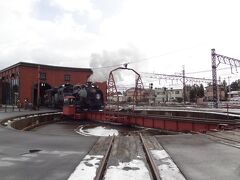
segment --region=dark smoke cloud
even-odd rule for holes
[[[107,51],[105,50],[101,52],[103,53],[92,53],[91,55],[90,66],[93,70],[93,74],[90,78],[89,80],[95,82],[102,82],[107,80],[109,75],[110,71],[120,66],[123,66],[124,63],[126,63],[136,62],[140,60],[141,55],[137,48],[133,47],[129,47],[127,48],[123,48],[116,51]],[[122,73],[116,72],[114,75],[115,81],[119,81],[123,79],[123,77]],[[134,63],[134,69],[137,69],[137,62],[136,64]]]

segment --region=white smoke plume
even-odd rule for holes
[[[93,53],[91,54],[90,67],[91,67],[93,71],[93,75],[88,79],[91,81],[96,82],[100,82],[107,81],[110,71],[118,67],[123,67],[124,62],[125,63],[130,63],[130,65],[132,66],[130,67],[134,66],[134,69],[137,69],[137,63],[140,59],[141,55],[137,48],[133,47],[129,47],[127,48],[123,48],[116,51],[108,51],[104,50],[101,54],[99,53]],[[119,81],[123,79],[123,73],[117,72],[114,75],[114,77],[115,81]],[[135,63],[133,64],[131,64],[131,63]]]

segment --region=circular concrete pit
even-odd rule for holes
[[[169,135],[168,133],[157,130],[132,127],[131,128],[92,122],[62,121],[57,116],[57,114],[48,117],[45,112],[41,113],[46,115],[35,115],[31,112],[21,112],[19,113],[1,113],[0,117],[2,126],[0,129],[0,173],[2,178],[15,180],[24,179],[57,179],[70,179],[76,176],[80,177],[88,172],[90,177],[95,177],[99,162],[107,150],[103,148],[108,146],[108,137],[98,137],[98,135],[112,135],[118,133],[118,137],[115,138],[104,175],[105,179],[112,179],[115,177],[128,177],[130,180],[133,174],[135,178],[140,174],[147,179],[153,179],[147,160],[145,160],[145,154],[142,148],[142,144],[137,134],[142,133],[145,138],[161,178],[166,179],[174,177],[189,179],[239,179],[240,145],[240,133],[238,130],[215,132],[210,132],[206,134],[181,134]],[[97,164],[92,164],[94,161],[94,157],[98,157]],[[9,128],[9,124],[21,131]],[[151,145],[151,142],[159,143],[159,146]],[[24,118],[28,113],[25,123],[21,123]],[[82,167],[85,171],[79,171],[77,167]],[[96,167],[89,171],[88,167]],[[79,135],[80,130],[84,133]],[[23,131],[21,130],[32,130],[30,131]],[[86,167],[84,164],[90,164]],[[163,167],[164,164],[169,165]],[[92,176],[91,172],[94,172]]]

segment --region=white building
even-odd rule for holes
[[[227,93],[228,96],[228,100],[231,101],[240,101],[240,91],[231,91]]]
[[[116,101],[121,102],[125,102],[126,101],[126,97],[120,92],[119,91],[117,96],[115,93],[115,95],[108,97],[108,101],[109,100],[112,102],[118,102]]]
[[[163,87],[164,88],[155,88],[155,103],[157,104],[159,104],[163,103],[167,101],[167,88]]]
[[[155,103],[158,104],[164,103],[167,102],[178,102],[183,100],[183,89],[174,89],[172,88],[168,89],[164,87],[162,88],[155,88]]]
[[[167,101],[170,102],[176,101],[183,100],[183,89],[176,89],[170,88],[172,89],[167,89],[167,99],[168,97]]]

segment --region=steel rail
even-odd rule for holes
[[[155,164],[152,156],[151,153],[147,147],[146,143],[144,141],[141,133],[139,133],[140,139],[142,142],[143,146],[146,156],[148,162],[152,173],[152,175],[154,179],[155,180],[161,180],[158,169],[157,168]]]
[[[237,143],[240,143],[240,139],[239,141],[234,139],[229,138],[216,135],[210,134],[205,134],[208,136],[215,137],[216,138],[225,140],[230,141]]]
[[[226,138],[224,138],[208,134],[203,134],[206,136],[210,138],[215,138],[216,141],[222,144],[236,148],[240,149],[240,146],[238,144],[240,143],[237,141]],[[236,144],[231,144],[232,142],[234,143],[238,143]],[[221,141],[218,141],[219,140]]]
[[[110,139],[110,143],[106,152],[100,164],[98,169],[97,170],[96,175],[94,179],[95,180],[101,180],[103,178],[104,172],[105,172],[108,159],[109,158],[112,147],[115,137],[116,136],[112,136],[111,141]]]

